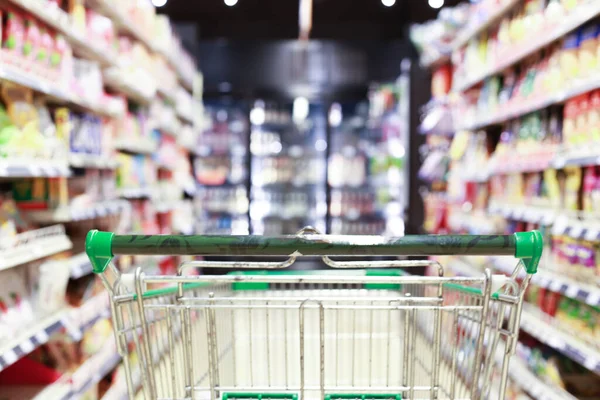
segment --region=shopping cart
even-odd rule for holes
[[[504,399],[509,360],[515,350],[522,300],[531,275],[536,272],[543,246],[539,231],[495,236],[411,236],[396,238],[317,235],[310,228],[294,236],[271,237],[249,236],[142,236],[93,231],[87,235],[86,252],[109,292],[118,350],[123,359],[129,397],[153,399],[394,399]],[[488,269],[478,277],[445,277],[442,266],[434,261],[335,261],[329,256],[374,256],[438,255],[502,255],[520,259],[511,277],[491,275]],[[192,261],[181,263],[176,276],[149,276],[139,268],[133,273],[122,273],[110,262],[115,255],[160,255],[260,256],[271,261],[226,262]],[[331,269],[317,272],[283,271],[301,256],[320,256]],[[217,276],[185,274],[198,268],[222,267],[241,271]],[[437,276],[416,276],[405,274],[400,268],[432,266]],[[263,256],[286,256],[283,262]]]

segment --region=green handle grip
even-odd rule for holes
[[[415,235],[398,238],[387,238],[376,236],[345,236],[305,235],[270,237],[258,236],[146,235],[116,235],[112,233],[93,230],[88,233],[86,240],[86,251],[92,263],[94,272],[103,273],[114,255],[208,255],[239,256],[283,256],[300,255],[323,256],[395,256],[476,255],[511,255],[524,260],[528,273],[535,273],[541,256],[543,245],[541,234],[537,231],[518,233],[511,235]]]

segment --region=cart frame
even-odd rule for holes
[[[146,398],[169,399],[313,398],[334,400],[347,398],[382,399],[489,399],[491,395],[490,379],[500,363],[498,398],[504,398],[510,356],[515,353],[523,294],[540,261],[543,245],[541,234],[536,231],[506,235],[484,236],[477,235],[417,236],[394,238],[319,235],[307,228],[296,235],[270,238],[254,236],[140,236],[91,231],[86,239],[86,252],[111,296],[111,310],[119,353],[123,358],[129,397],[134,397],[140,382]],[[488,269],[479,277],[445,277],[443,267],[435,261],[334,261],[329,256],[370,256],[374,255],[395,256],[424,255],[509,255],[520,259],[511,277],[493,276]],[[115,255],[160,255],[288,256],[285,261],[225,262],[192,261],[182,263],[175,276],[150,276],[139,268],[132,274],[122,274],[111,262]],[[338,273],[316,275],[283,270],[305,255],[318,256]],[[220,267],[255,271],[217,276],[186,275],[186,270],[200,267]],[[410,276],[397,269],[426,266],[437,268],[437,276]],[[129,343],[136,345],[140,372],[134,372]],[[273,353],[285,353],[285,361],[277,360],[277,368]],[[351,371],[349,363],[337,360],[351,353]],[[369,268],[359,273],[339,269]],[[472,354],[461,355],[471,342]],[[524,269],[525,278],[517,282],[517,275]],[[149,290],[159,284],[170,287]],[[397,367],[389,360],[398,357]]]

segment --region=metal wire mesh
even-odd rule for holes
[[[216,399],[226,393],[298,394],[300,399],[322,399],[331,394],[374,394],[401,395],[403,399],[479,399],[500,398],[503,392],[489,383],[494,369],[508,363],[508,354],[499,364],[495,363],[497,350],[505,353],[504,340],[513,338],[519,300],[506,294],[502,301],[489,295],[489,277],[463,279],[458,286],[448,278],[423,278],[391,277],[383,283],[381,279],[364,276],[350,281],[345,276],[307,279],[307,275],[280,277],[264,275],[260,282],[244,276],[210,279],[206,278],[207,283],[182,292],[152,297],[143,297],[145,283],[158,281],[138,275],[137,296],[119,296],[113,301],[120,351],[130,360],[126,365],[129,392],[132,398],[140,382],[146,399]],[[182,286],[192,278],[170,279]],[[202,282],[202,277],[195,277],[194,283]]]

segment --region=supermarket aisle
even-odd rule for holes
[[[597,44],[600,1],[570,3],[551,1],[522,2],[507,1],[483,1],[473,5],[462,4],[439,15],[438,20],[413,28],[413,38],[422,49],[422,64],[432,69],[432,99],[423,115],[422,133],[427,134],[427,149],[419,175],[427,185],[425,230],[431,233],[454,232],[480,234],[509,233],[537,229],[543,232],[546,246],[540,270],[526,294],[516,358],[510,367],[511,389],[508,398],[561,399],[586,399],[600,397],[600,260],[597,255],[600,227],[598,223],[598,152],[597,148],[598,66]],[[509,275],[514,267],[498,257],[476,259],[442,258],[456,276],[479,276],[485,267]]]

